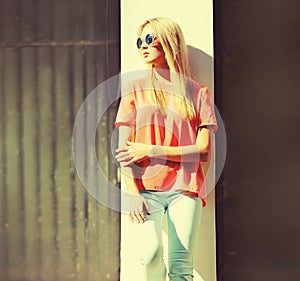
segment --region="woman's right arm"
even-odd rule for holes
[[[133,171],[131,166],[126,166],[125,163],[120,163],[121,171],[121,176],[125,185],[125,190],[128,196],[130,203],[130,217],[133,223],[136,220],[138,223],[143,222],[147,219],[144,213],[144,205],[146,210],[150,215],[150,210],[148,206],[146,201],[142,195],[140,195],[139,189],[138,189],[134,180],[134,176]],[[133,133],[133,127],[129,126],[122,126],[122,124],[119,128],[119,145],[118,143],[119,148],[123,148],[127,146],[127,142],[131,137]]]
[[[140,193],[135,183],[132,168],[131,166],[126,166],[122,163],[120,163],[121,170],[121,174],[124,180],[125,186],[125,190],[130,194],[140,194]],[[120,126],[119,129],[119,143],[118,145],[119,149],[127,146],[127,142],[130,138],[133,132],[133,127],[127,126]]]

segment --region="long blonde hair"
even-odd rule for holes
[[[191,76],[187,48],[182,30],[178,24],[171,19],[162,17],[156,17],[145,21],[138,29],[138,36],[140,36],[145,26],[149,24],[158,38],[164,52],[167,63],[170,71],[171,81],[176,92],[174,96],[177,107],[184,109],[185,114],[188,119],[192,119],[195,115],[195,110],[192,95],[192,89],[190,81]],[[157,87],[154,71],[152,69],[150,77],[151,85],[155,91],[147,91],[150,99],[162,108],[166,107],[163,91],[158,88]]]

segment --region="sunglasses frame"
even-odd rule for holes
[[[152,46],[151,45],[157,38],[156,36],[150,33],[145,36],[145,40],[143,41],[141,37],[138,38],[136,44],[138,49],[142,49],[141,48],[144,41],[148,46]]]

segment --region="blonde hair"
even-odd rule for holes
[[[195,110],[192,97],[192,92],[190,80],[191,76],[187,48],[182,30],[178,24],[169,18],[157,17],[145,21],[138,29],[138,36],[140,36],[145,26],[149,24],[152,28],[160,43],[165,54],[165,58],[169,68],[171,77],[171,81],[175,87],[176,95],[174,95],[175,101],[179,108],[183,109],[185,114],[188,119],[192,119],[195,115]],[[166,104],[162,90],[158,89],[153,68],[150,77],[151,85],[155,91],[148,91],[150,100],[151,100],[162,108],[166,106]]]

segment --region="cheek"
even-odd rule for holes
[[[155,53],[158,55],[156,56],[163,57],[165,56],[165,54],[161,46],[159,46],[155,48]]]

